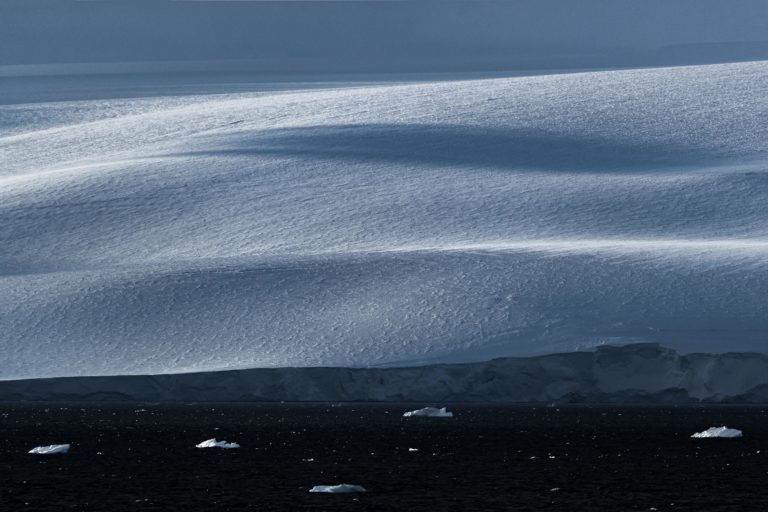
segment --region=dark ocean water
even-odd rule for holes
[[[0,404],[0,510],[186,511],[207,510],[507,510],[620,511],[625,510],[768,511],[768,408],[732,406],[694,407],[541,407],[453,406],[454,419],[402,418],[401,414],[422,404],[333,405],[323,404],[190,404],[186,405]],[[722,424],[745,431],[742,439],[691,440],[691,433]],[[313,485],[342,483],[360,484],[370,491],[363,494],[333,495],[307,493]],[[41,456],[26,454],[33,446],[71,442],[71,450],[67,455]],[[196,449],[195,444],[213,437],[242,444],[238,450]]]

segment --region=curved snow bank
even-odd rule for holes
[[[44,455],[55,454],[67,454],[70,448],[70,444],[56,444],[52,445],[35,447],[27,453],[34,454]]]
[[[682,351],[764,350],[768,326],[768,175],[768,62],[304,91],[42,104],[0,109],[14,131],[0,137],[0,355],[0,378],[190,372],[252,367],[404,365],[475,361],[644,341],[660,342]],[[98,356],[83,351],[83,346],[99,346]]]
[[[720,427],[712,427],[704,431],[696,433],[691,436],[693,438],[739,438],[743,436],[743,432],[741,430],[728,428],[724,426]]]
[[[446,407],[440,408],[430,407],[426,407],[421,409],[410,411],[405,412],[402,417],[429,417],[448,418],[453,417],[453,413],[448,411],[447,411]]]
[[[230,443],[223,441],[219,441],[214,438],[202,442],[196,445],[197,448],[214,448],[231,449],[240,448],[239,444],[234,442]]]
[[[347,484],[339,484],[337,485],[317,485],[310,489],[309,492],[314,493],[350,493],[367,492],[365,488],[361,486],[357,485]]]

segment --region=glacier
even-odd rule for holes
[[[660,343],[682,352],[765,351],[768,328],[768,168],[768,60],[724,64],[544,74],[499,78],[283,87],[213,94],[184,94],[0,104],[0,379],[200,372],[248,368],[408,366],[476,362],[501,357],[530,356],[639,342]]]

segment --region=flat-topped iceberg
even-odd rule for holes
[[[315,493],[348,493],[367,492],[365,488],[361,486],[357,485],[349,484],[338,484],[336,485],[317,485],[311,488],[308,492]]]
[[[453,417],[453,413],[446,410],[446,408],[425,407],[421,409],[405,412],[402,417],[437,417],[444,418]]]
[[[54,445],[43,446],[39,446],[32,449],[27,453],[34,454],[44,455],[53,454],[64,454],[68,452],[70,448],[70,444],[52,444]]]
[[[696,433],[691,436],[693,438],[739,438],[743,436],[743,431],[736,429],[728,428],[724,426],[719,427],[712,427],[704,431]]]
[[[239,444],[235,442],[229,443],[225,441],[219,441],[214,438],[202,442],[196,445],[197,448],[216,448],[231,449],[240,448]]]

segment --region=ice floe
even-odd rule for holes
[[[68,452],[70,448],[70,444],[52,444],[54,445],[43,446],[39,446],[32,449],[27,453],[34,454],[44,455],[53,454],[64,454]]]
[[[724,426],[719,427],[712,427],[704,431],[696,433],[691,436],[693,438],[739,438],[743,436],[743,431],[736,429],[728,428]]]
[[[367,492],[365,488],[361,486],[357,485],[349,484],[339,484],[337,485],[317,485],[311,488],[308,492],[315,493],[348,493]]]
[[[453,413],[446,410],[446,408],[425,407],[421,409],[405,412],[402,417],[440,417],[442,418],[453,417]]]
[[[235,442],[219,441],[214,438],[202,442],[196,445],[197,448],[218,448],[229,449],[240,448],[239,444]]]

